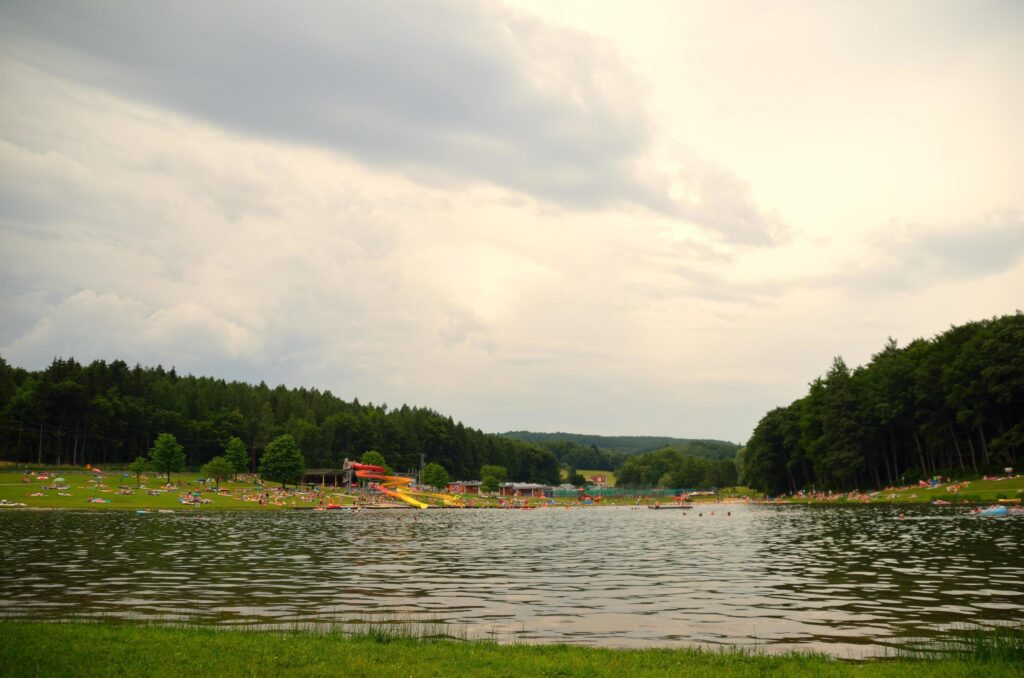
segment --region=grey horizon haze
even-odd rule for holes
[[[0,355],[15,365],[38,370],[56,356],[161,364],[199,375],[328,389],[343,399],[428,406],[476,428],[745,440],[762,414],[799,396],[836,354],[861,365],[893,335],[903,343],[965,321],[1013,312],[1024,304],[1024,87],[1024,10],[1019,2],[900,2],[874,7],[835,2],[640,3],[627,9],[583,2],[303,2],[287,8],[270,2],[10,2],[0,4]]]

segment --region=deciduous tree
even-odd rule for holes
[[[167,474],[167,482],[171,485],[171,473],[183,470],[185,465],[185,455],[183,447],[177,441],[176,437],[169,433],[161,433],[157,438],[150,452],[150,458],[153,466],[158,472]]]
[[[447,487],[449,480],[449,475],[443,466],[435,463],[425,464],[421,478],[421,482],[426,485],[437,488],[443,488]]]
[[[245,473],[249,468],[249,457],[245,445],[241,439],[237,437],[232,437],[225,446],[223,456],[230,464],[233,470],[232,475],[239,473]]]
[[[362,455],[360,459],[361,463],[376,466],[385,467],[386,464],[384,456],[379,452],[375,450],[369,450]]]
[[[261,458],[259,470],[263,478],[280,483],[284,488],[289,482],[298,484],[305,472],[305,460],[294,439],[291,435],[286,434],[276,438],[267,445]]]
[[[483,465],[480,470],[480,478],[482,480],[488,477],[493,477],[500,483],[506,481],[508,472],[506,467],[498,465]]]
[[[144,457],[138,457],[129,465],[128,470],[135,475],[137,482],[137,487],[141,487],[141,475],[143,473],[151,468],[150,462]]]
[[[201,468],[201,473],[208,478],[213,478],[215,487],[219,487],[220,482],[229,477],[233,476],[235,469],[231,462],[225,456],[216,456]]]

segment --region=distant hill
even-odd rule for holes
[[[690,454],[714,460],[733,459],[741,446],[727,441],[650,436],[606,436],[558,432],[554,433],[541,433],[526,431],[510,431],[500,435],[508,438],[547,445],[555,443],[566,442],[588,447],[592,446],[604,451],[630,456],[659,450],[671,447]]]

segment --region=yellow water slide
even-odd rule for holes
[[[386,475],[383,467],[368,464],[352,463],[351,467],[356,469],[355,475],[359,478],[378,481],[374,488],[389,496],[425,510],[429,505],[409,495],[403,486],[411,484],[411,479],[407,477]]]
[[[378,490],[387,495],[422,509],[428,508],[429,505],[411,496],[401,489],[392,489],[381,484],[377,488]]]
[[[427,497],[440,500],[447,506],[460,508],[464,506],[462,499],[459,497],[442,493],[435,493],[409,489],[407,488],[399,488],[400,492],[422,497]]]

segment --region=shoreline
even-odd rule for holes
[[[0,470],[0,510],[59,510],[167,512],[318,510],[327,504],[339,505],[341,511],[422,510],[403,504],[386,501],[364,491],[348,494],[340,488],[324,487],[281,488],[255,484],[252,477],[222,483],[217,489],[191,474],[178,474],[171,485],[151,485],[165,482],[162,477],[144,473],[141,486],[123,471],[112,470],[101,476],[75,469],[47,469],[27,476],[17,470]],[[951,481],[939,485],[890,487],[875,491],[828,494],[818,492],[767,499],[756,496],[746,488],[728,488],[718,497],[690,496],[689,501],[697,511],[740,505],[780,506],[887,506],[907,509],[917,506],[933,505],[964,509],[995,504],[1019,507],[1024,498],[1024,475],[1008,478],[984,478],[977,480]],[[634,496],[605,496],[595,493],[593,500],[588,496],[531,497],[505,498],[463,495],[464,509],[516,510],[618,508],[642,508],[660,503],[668,509],[675,505],[671,498],[646,494]],[[454,507],[431,505],[430,510]],[[519,505],[502,506],[501,500]]]
[[[34,512],[64,511],[87,512],[134,512],[141,515],[160,514],[195,514],[217,512],[236,513],[296,511],[320,513],[354,513],[364,511],[426,511],[449,510],[453,511],[474,510],[510,511],[558,510],[629,509],[646,508],[653,504],[597,504],[593,505],[559,504],[552,506],[523,507],[475,506],[454,507],[446,506],[429,506],[425,509],[401,505],[365,505],[333,509],[320,509],[310,506],[211,506],[168,508],[129,506],[52,506],[0,504],[0,513],[25,511]],[[706,502],[693,506],[691,510],[699,510],[706,507],[739,505],[784,507],[807,506],[839,508],[892,507],[971,508],[993,505],[994,501],[981,501],[965,502],[947,505],[936,505],[930,502],[902,501],[887,501],[857,502],[797,501]],[[998,504],[1012,507],[1018,504]],[[662,508],[676,508],[662,505]]]

